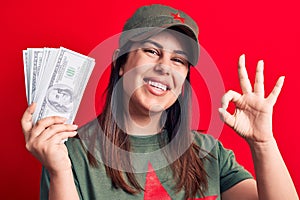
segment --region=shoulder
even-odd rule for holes
[[[208,134],[206,134],[196,131],[192,131],[193,136],[194,138],[194,142],[196,145],[200,147],[200,149],[205,151],[210,152],[214,154],[218,152],[220,143],[221,142],[212,136]]]
[[[95,138],[100,129],[100,126],[97,119],[95,119],[82,126],[78,129],[78,133],[74,138],[70,138],[66,143],[67,146],[73,145],[77,145],[81,142],[84,141],[86,142],[91,141],[89,142],[94,141]]]
[[[200,147],[201,151],[208,153],[219,160],[219,161],[226,160],[230,157],[235,157],[234,154],[234,152],[230,149],[224,147],[222,143],[222,142],[215,138],[211,135],[202,133],[197,131],[192,131],[192,133],[194,136],[194,142],[196,145]]]
[[[191,131],[194,137],[195,142],[199,145],[203,145],[208,142],[209,143],[215,143],[219,141],[212,136],[208,134],[202,133],[198,131],[194,130],[193,130]]]
[[[99,123],[97,118],[93,120],[82,126],[78,129],[78,137],[84,140],[91,139],[94,137],[95,133],[96,133],[100,130],[101,130]]]
[[[207,134],[203,134],[196,131],[192,131],[194,135],[194,143],[199,146],[202,152],[207,153],[203,155],[205,156],[208,154],[215,159],[209,159],[209,162],[205,163],[207,167],[206,167],[208,175],[216,175],[220,180],[220,189],[221,193],[227,190],[236,184],[243,180],[253,178],[251,174],[242,166],[237,162],[233,151],[224,147],[220,141],[216,139],[212,136]]]

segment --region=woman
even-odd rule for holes
[[[252,151],[257,181],[241,166],[236,162],[232,152],[223,148],[220,142],[207,135],[198,133],[189,129],[190,117],[189,103],[191,94],[189,84],[190,67],[197,63],[199,50],[198,41],[198,28],[195,22],[185,13],[163,5],[152,5],[139,8],[125,24],[120,40],[120,47],[114,53],[110,80],[107,90],[107,97],[103,112],[96,119],[77,130],[77,126],[64,124],[65,119],[55,116],[42,119],[33,125],[31,116],[35,108],[35,104],[29,105],[21,121],[26,141],[26,148],[44,164],[41,185],[41,199],[132,199],[240,199],[298,199],[293,183],[280,154],[272,133],[272,110],[283,84],[284,77],[280,77],[270,95],[264,99],[263,70],[263,62],[259,60],[253,91],[246,72],[244,55],[240,56],[238,72],[243,95],[233,91],[227,92],[222,99],[222,106],[219,110],[222,119],[247,141]],[[232,116],[226,110],[230,101],[236,105],[236,111]],[[60,141],[69,138],[65,145]]]

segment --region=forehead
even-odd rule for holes
[[[144,38],[141,40],[137,40],[134,42],[138,42],[133,46],[139,46],[144,44],[148,44],[153,45],[157,44],[157,47],[167,50],[172,50],[170,51],[177,50],[186,51],[190,48],[188,48],[190,38],[183,34],[173,30],[167,29],[164,30],[159,32],[148,37]]]

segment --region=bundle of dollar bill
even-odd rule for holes
[[[89,57],[65,48],[62,47],[58,48],[28,48],[27,50],[23,50],[23,57],[26,92],[28,105],[35,101],[37,104],[36,109],[33,115],[33,123],[36,123],[38,120],[48,116],[59,116],[67,118],[67,123],[73,123],[77,112],[86,86],[95,64],[95,60]]]

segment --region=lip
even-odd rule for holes
[[[160,78],[152,77],[148,77],[143,79],[145,83],[145,85],[148,91],[152,94],[156,96],[162,96],[168,93],[170,89],[170,84],[167,83],[167,81],[159,79]],[[159,83],[164,85],[168,88],[165,90],[163,90],[153,86],[149,84],[149,81],[151,81]]]
[[[145,84],[145,86],[149,92],[153,95],[158,96],[163,96],[167,94],[168,92],[168,90],[165,90],[165,91],[158,88],[152,86],[148,84]]]
[[[170,90],[171,90],[170,84],[165,80],[163,80],[157,77],[147,77],[143,79],[146,84],[148,84],[149,81],[157,82],[167,86],[167,91]]]

